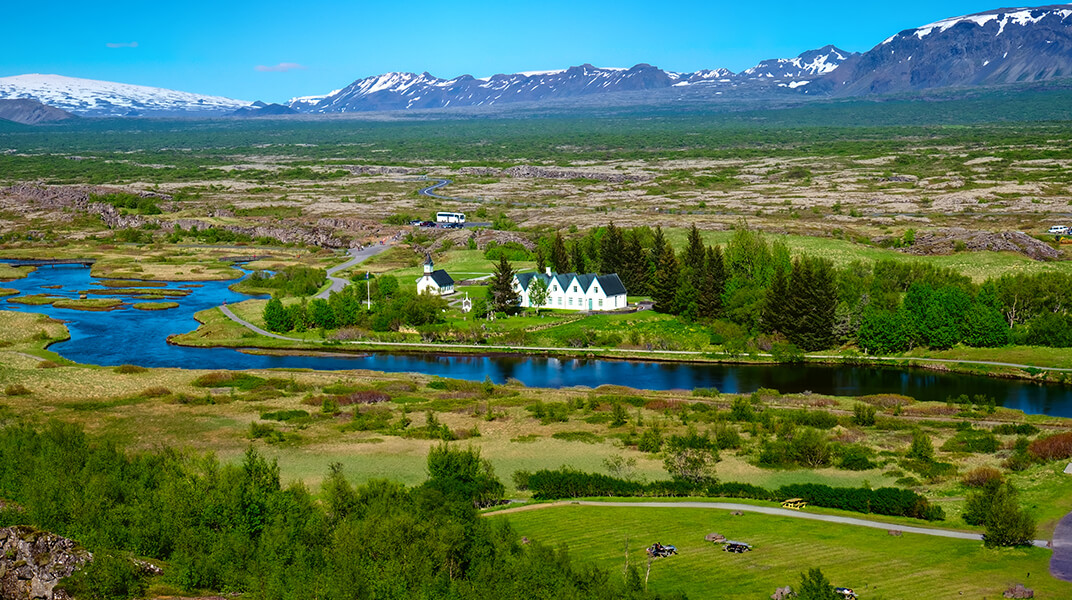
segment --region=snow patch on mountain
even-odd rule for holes
[[[170,113],[219,113],[230,112],[250,104],[249,102],[222,97],[196,94],[160,88],[45,74],[28,74],[0,78],[0,98],[9,99],[25,98],[37,100],[43,103],[75,114],[91,116],[119,116]]]
[[[998,24],[997,36],[1005,32],[1008,26],[1012,25],[1024,27],[1036,24],[1048,17],[1054,16],[1062,20],[1068,19],[1072,14],[1072,8],[1031,8],[1003,9],[941,20],[918,28],[906,30],[892,36],[884,41],[883,45],[888,44],[900,36],[914,35],[921,40],[935,32],[942,33],[961,23],[970,23],[983,28],[989,23],[994,22]]]

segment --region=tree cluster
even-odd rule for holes
[[[266,600],[339,599],[386,597],[464,599],[507,598],[652,598],[635,574],[625,578],[596,568],[576,566],[566,553],[535,543],[524,545],[506,521],[480,518],[475,507],[500,500],[503,487],[479,452],[440,445],[428,454],[428,481],[413,488],[378,479],[356,487],[345,479],[341,466],[333,464],[320,490],[320,502],[300,483],[282,486],[278,466],[250,449],[238,464],[223,464],[215,458],[169,450],[128,454],[112,445],[93,441],[74,426],[53,423],[42,431],[16,424],[0,429],[0,495],[25,509],[0,511],[3,525],[27,524],[74,539],[91,551],[101,561],[67,585],[82,598],[124,598],[146,589],[139,569],[131,568],[131,555],[167,562],[163,582],[189,594],[245,594]]]

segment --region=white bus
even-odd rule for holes
[[[465,224],[465,213],[443,212],[437,212],[436,217],[437,223],[442,224]]]

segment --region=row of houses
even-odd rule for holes
[[[534,308],[530,293],[533,281],[539,279],[548,287],[548,301],[541,308],[584,311],[610,311],[627,307],[627,291],[617,274],[600,275],[595,273],[579,274],[575,273],[559,274],[547,269],[545,273],[522,273],[515,275],[513,283],[521,298],[520,306],[526,308]],[[455,293],[455,280],[443,269],[436,270],[430,254],[425,261],[423,276],[416,281],[417,292],[445,296]]]

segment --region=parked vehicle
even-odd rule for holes
[[[1069,226],[1054,225],[1049,228],[1048,233],[1056,235],[1064,235],[1068,234],[1069,230]]]
[[[437,227],[437,223],[432,221],[424,221],[420,223],[420,226],[423,227],[433,228]]]
[[[654,558],[666,557],[677,554],[675,545],[664,545],[656,543],[646,549],[647,553]]]
[[[740,554],[752,550],[752,546],[748,543],[733,541],[727,541],[723,548],[724,551]]]
[[[849,588],[839,587],[835,587],[835,593],[847,599],[854,599],[858,598],[857,594],[853,590]]]
[[[464,224],[466,219],[465,214],[464,213],[444,212],[437,212],[436,217],[436,221],[441,224],[450,223]]]

